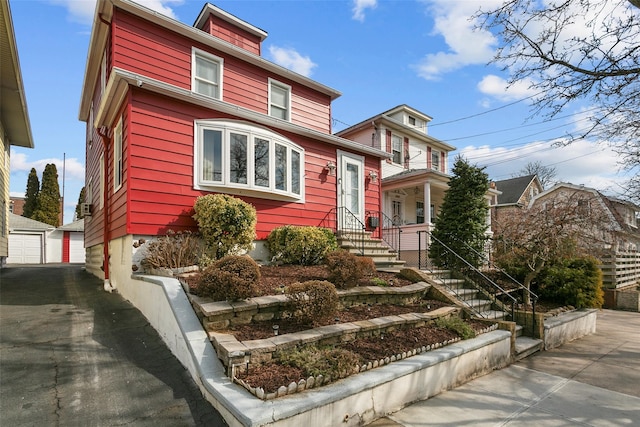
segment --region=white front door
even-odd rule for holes
[[[339,207],[339,224],[340,228],[357,229],[362,228],[364,221],[364,157],[344,152],[338,151],[339,162],[338,177],[338,189],[339,195],[338,199]]]

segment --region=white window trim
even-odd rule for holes
[[[218,85],[218,96],[213,99],[223,100],[223,81],[224,63],[224,59],[215,55],[194,47],[192,47],[192,57],[191,80],[191,92],[208,98],[212,98],[195,90],[197,78],[196,77],[196,57],[202,57],[206,59],[218,63],[218,82],[214,82]]]
[[[122,187],[123,179],[123,146],[122,123],[122,118],[120,118],[114,129],[113,148],[114,148],[113,152],[114,156],[113,161],[114,183],[114,193],[118,191]]]
[[[303,148],[285,137],[265,128],[238,121],[210,119],[211,120],[195,120],[194,125],[194,189],[199,190],[221,192],[237,195],[243,195],[267,199],[284,200],[305,203],[305,152]],[[222,181],[203,181],[202,176],[202,136],[205,129],[215,130],[223,132],[222,143]],[[247,149],[247,184],[231,182],[229,165],[230,161],[229,136],[231,132],[247,135],[248,144]],[[255,186],[254,144],[253,143],[256,137],[270,141],[269,170],[269,187]],[[275,183],[275,143],[287,147],[287,191],[277,189]],[[300,156],[299,162],[300,176],[299,175],[300,195],[291,191],[292,180],[291,155],[292,151],[298,152]]]
[[[291,93],[292,89],[291,86],[285,84],[276,80],[269,78],[268,81],[268,115],[273,117],[272,114],[272,86],[277,86],[283,89],[287,92],[287,97],[286,104],[284,107],[286,110],[286,117],[284,120],[291,122]]]

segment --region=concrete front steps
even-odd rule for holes
[[[442,284],[449,294],[460,302],[466,307],[477,317],[483,319],[494,319],[498,321],[502,320],[508,315],[504,311],[494,309],[492,302],[490,300],[484,299],[482,293],[464,280],[451,278],[450,271],[441,271],[425,272],[436,282]],[[514,360],[520,360],[534,353],[544,349],[544,344],[543,340],[524,336],[522,334],[523,327],[516,324],[515,331],[515,344],[513,354]]]
[[[372,258],[377,269],[380,270],[399,270],[404,266],[405,262],[398,259],[397,252],[388,246],[383,240],[372,237],[370,232],[362,231],[339,231],[336,236],[338,244],[341,248],[345,249],[352,253]],[[362,247],[364,250],[364,254],[361,254]]]

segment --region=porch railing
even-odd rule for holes
[[[365,251],[366,229],[365,224],[353,213],[347,207],[337,207],[331,209],[325,216],[321,222],[320,226],[331,229],[335,232],[337,237],[345,240],[358,251],[360,255],[364,255]]]
[[[401,235],[402,231],[401,227],[382,211],[366,211],[366,218],[377,218],[380,223],[380,237],[385,243],[396,255],[396,259],[400,259],[401,245]]]

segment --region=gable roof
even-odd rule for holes
[[[288,69],[219,38],[211,35],[193,26],[188,25],[152,10],[131,0],[97,0],[88,50],[81,95],[79,114],[79,120],[87,121],[94,89],[99,80],[98,76],[102,59],[102,55],[108,39],[108,34],[114,8],[119,8],[140,18],[149,21],[175,33],[240,59],[276,75],[290,80],[329,96],[332,101],[342,95],[336,90]],[[204,6],[203,12],[210,13],[218,8]],[[196,25],[202,20],[204,16],[199,16]],[[256,32],[262,31],[255,27]]]
[[[57,230],[66,231],[83,232],[84,230],[84,219],[80,219],[71,223],[63,225],[57,228]]]
[[[45,223],[11,213],[9,213],[9,227],[10,231],[44,231],[51,230],[55,229],[55,227]]]
[[[508,179],[506,180],[495,181],[496,187],[502,193],[498,196],[497,203],[499,205],[517,204],[523,194],[529,186],[537,178],[536,174]]]

